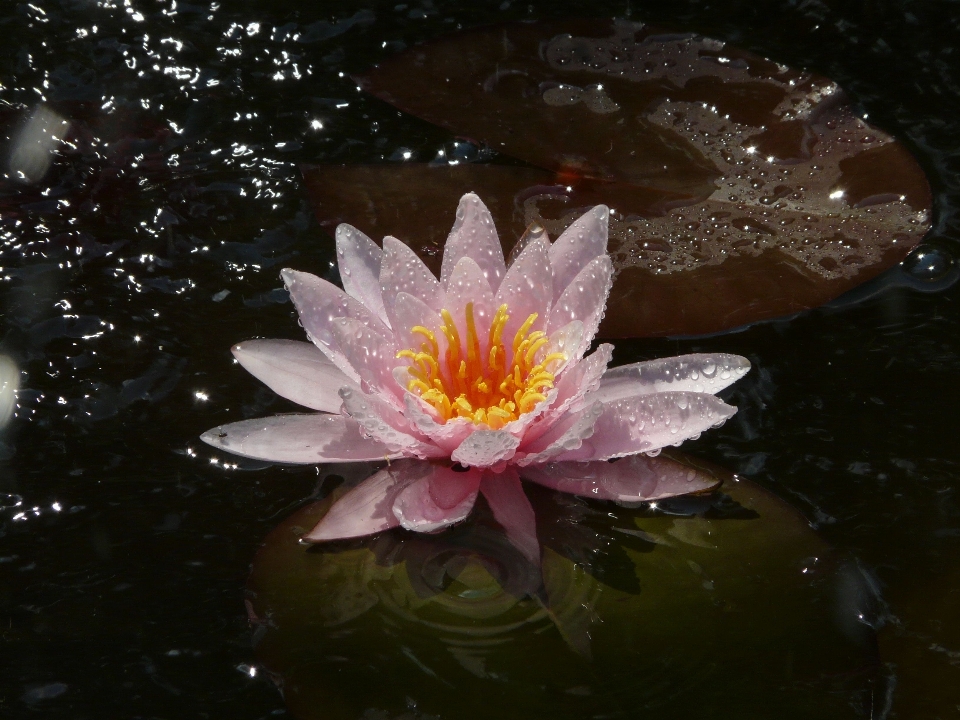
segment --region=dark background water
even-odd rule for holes
[[[422,40],[489,21],[591,14],[623,16],[702,33],[837,80],[877,125],[906,143],[927,171],[935,197],[933,244],[948,262],[956,250],[960,159],[960,16],[949,2],[677,2],[669,4],[525,2],[228,2],[39,0],[3,5],[0,116],[9,138],[40,102],[74,124],[68,140],[42,181],[0,186],[0,350],[23,371],[16,415],[0,439],[0,656],[0,717],[267,717],[286,713],[272,683],[246,671],[254,659],[242,592],[250,560],[265,534],[313,493],[319,473],[313,468],[245,472],[226,466],[196,440],[199,433],[223,421],[292,409],[231,363],[229,345],[252,336],[299,337],[299,329],[278,279],[280,266],[330,273],[331,242],[315,224],[295,165],[300,162],[355,163],[388,159],[402,146],[430,158],[453,137],[359,93],[347,76]],[[891,718],[945,718],[960,715],[960,509],[957,498],[958,319],[956,286],[934,294],[895,288],[865,300],[711,339],[619,342],[616,362],[703,349],[747,354],[756,369],[729,394],[740,414],[685,449],[751,477],[800,510],[828,542],[857,556],[879,583],[890,612],[879,643],[893,689]]]

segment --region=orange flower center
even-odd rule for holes
[[[420,350],[408,349],[397,352],[397,358],[410,358],[408,389],[433,407],[443,422],[460,416],[496,430],[532,410],[546,398],[546,394],[554,385],[556,366],[567,359],[563,352],[548,353],[538,361],[537,356],[548,342],[546,334],[539,330],[530,332],[538,316],[535,312],[530,315],[516,333],[512,345],[512,357],[510,361],[501,335],[509,318],[506,304],[501,305],[493,316],[484,353],[475,325],[472,302],[465,307],[466,331],[465,342],[461,345],[461,336],[449,311],[441,310],[444,325],[440,328],[448,343],[442,359],[436,336],[431,330],[421,326],[412,327],[411,332],[424,337]]]

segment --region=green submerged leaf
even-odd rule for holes
[[[467,523],[433,536],[395,530],[362,540],[319,546],[300,545],[299,536],[320,518],[343,489],[299,511],[272,532],[254,561],[248,589],[257,655],[281,686],[290,711],[296,718],[561,718],[718,717],[843,718],[870,687],[877,665],[872,632],[854,621],[842,590],[843,561],[812,532],[804,518],[769,492],[747,480],[727,476],[721,491],[634,508],[578,499],[526,484],[535,511],[543,558],[538,568],[513,547],[481,502]]]

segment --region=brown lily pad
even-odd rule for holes
[[[818,306],[900,262],[929,229],[930,191],[921,169],[901,144],[855,115],[841,90],[829,79],[793,69],[694,34],[669,34],[623,20],[519,23],[456,34],[401,53],[359,80],[363,88],[404,110],[462,135],[472,137],[532,166],[376,166],[360,168],[305,168],[305,175],[321,222],[348,221],[376,237],[393,233],[429,257],[444,240],[458,195],[473,189],[490,205],[507,247],[530,223],[539,222],[555,237],[589,206],[603,202],[612,208],[610,249],[618,274],[602,333],[606,336],[651,336],[713,332]]]

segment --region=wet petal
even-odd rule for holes
[[[604,405],[604,410],[594,428],[594,434],[579,449],[558,455],[557,460],[598,460],[618,457],[643,452],[651,452],[670,445],[678,445],[684,440],[698,435],[708,428],[719,425],[735,413],[736,409],[708,393],[667,392],[621,399]]]
[[[506,261],[508,270],[518,260],[520,255],[526,250],[530,243],[541,240],[549,247],[550,243],[549,235],[544,227],[539,223],[534,222],[528,225],[511,250]]]
[[[583,344],[579,352],[581,354],[588,348],[594,337],[604,314],[606,303],[612,283],[612,262],[606,254],[593,259],[587,266],[582,269],[566,288],[551,309],[550,322],[550,333],[574,320],[580,320],[584,326]]]
[[[484,329],[489,327],[493,317],[494,307],[494,297],[484,273],[476,262],[471,257],[463,257],[456,264],[444,286],[446,288],[442,306],[451,313],[464,343],[466,329],[465,308],[468,303],[473,303],[473,313],[481,343],[486,339],[487,333]]]
[[[398,494],[393,505],[393,511],[402,526],[410,531],[429,532],[438,530],[463,520],[468,516],[474,505],[480,483],[481,473],[475,470],[457,472],[447,467],[431,464],[429,473],[411,483]]]
[[[408,391],[403,398],[405,416],[410,420],[419,431],[429,438],[431,442],[442,448],[448,453],[453,452],[467,437],[476,427],[471,421],[464,418],[457,418],[447,421],[444,425],[438,422],[420,399]]]
[[[650,457],[635,454],[612,463],[604,461],[586,462],[560,462],[526,468],[521,472],[524,478],[558,491],[592,498],[622,502],[652,501],[679,495],[706,491],[717,486],[719,481],[708,473],[664,457]]]
[[[528,452],[527,444],[538,439],[557,422],[561,420],[571,409],[576,410],[582,407],[582,400],[590,393],[596,389],[612,355],[613,346],[609,344],[601,344],[594,353],[567,367],[556,383],[556,397],[550,408],[544,414],[543,418],[530,428],[524,436],[521,448]],[[595,398],[589,397],[590,402]]]
[[[346,293],[355,298],[387,324],[389,322],[384,306],[379,280],[383,253],[380,247],[362,232],[349,224],[340,224],[336,230],[336,247],[340,276]]]
[[[549,311],[552,304],[553,278],[548,254],[549,244],[544,235],[530,241],[506,273],[494,300],[495,308],[505,303],[508,307],[509,317],[502,335],[510,343],[517,331],[531,314],[535,313],[539,316],[530,330],[543,330],[547,325],[549,318]]]
[[[505,430],[494,430],[480,429],[471,433],[451,454],[451,459],[468,467],[489,467],[508,460],[513,456],[520,442],[518,438]]]
[[[480,490],[494,515],[495,520],[503,527],[510,542],[532,563],[539,565],[540,549],[536,531],[536,523],[534,511],[524,491],[519,477],[516,472],[508,468],[505,472],[499,474],[484,472],[480,485]]]
[[[477,195],[473,193],[466,193],[460,200],[457,211],[455,223],[445,244],[441,270],[441,282],[444,288],[448,287],[450,278],[457,263],[464,257],[471,257],[481,269],[491,289],[496,292],[506,271],[503,251],[490,212]]]
[[[399,522],[392,510],[394,500],[403,486],[391,469],[387,468],[378,472],[349,491],[334,504],[318,524],[301,539],[308,542],[317,542],[366,536],[398,526]]]
[[[597,422],[604,409],[604,405],[598,401],[586,408],[568,413],[557,421],[537,439],[525,445],[522,457],[516,458],[516,464],[523,466],[544,463],[566,452],[575,452],[580,448],[585,440],[594,434]]]
[[[311,343],[289,340],[251,340],[235,345],[231,351],[241,366],[279,395],[306,407],[325,412],[338,412],[341,404],[339,389],[354,384],[321,350]]]
[[[420,299],[405,292],[399,292],[392,309],[393,319],[393,327],[397,346],[402,349],[419,349],[425,340],[423,335],[411,332],[412,328],[420,326],[432,331],[441,350],[441,357],[446,347],[446,338],[440,330],[442,323],[441,315]]]
[[[373,395],[367,395],[356,389],[346,387],[340,393],[344,413],[359,424],[364,434],[380,442],[392,452],[420,458],[439,457],[447,455],[442,450],[426,442],[426,438],[394,407],[384,399]]]
[[[390,331],[378,318],[359,302],[329,282],[308,273],[285,269],[280,273],[298,312],[302,324],[309,338],[345,373],[354,380],[359,380],[345,358],[334,330],[334,321],[338,318],[352,318],[361,324],[381,334],[386,334]]]
[[[567,287],[588,264],[596,258],[607,253],[608,229],[610,211],[606,205],[598,205],[580,217],[560,235],[550,248],[550,261],[553,269],[554,281],[553,296],[555,300],[559,299]]]
[[[636,395],[670,391],[684,391],[715,394],[745,375],[751,367],[749,360],[737,355],[718,353],[714,354],[693,354],[630,364],[609,369],[603,376],[595,397],[605,402]]]
[[[388,236],[383,240],[383,255],[379,280],[384,305],[392,326],[396,327],[395,319],[392,314],[397,296],[400,292],[405,292],[419,299],[432,309],[440,312],[442,295],[440,283],[414,252],[406,245],[395,238]]]
[[[273,462],[301,464],[374,461],[397,457],[379,442],[362,436],[359,426],[352,420],[342,415],[314,414],[293,414],[247,420],[216,427],[201,435],[201,440],[215,447],[240,456]]]
[[[334,337],[341,350],[342,355],[358,379],[364,392],[374,392],[398,402],[401,392],[391,371],[396,364],[397,349],[392,334],[386,335],[375,331],[354,318],[338,318],[333,323]]]

